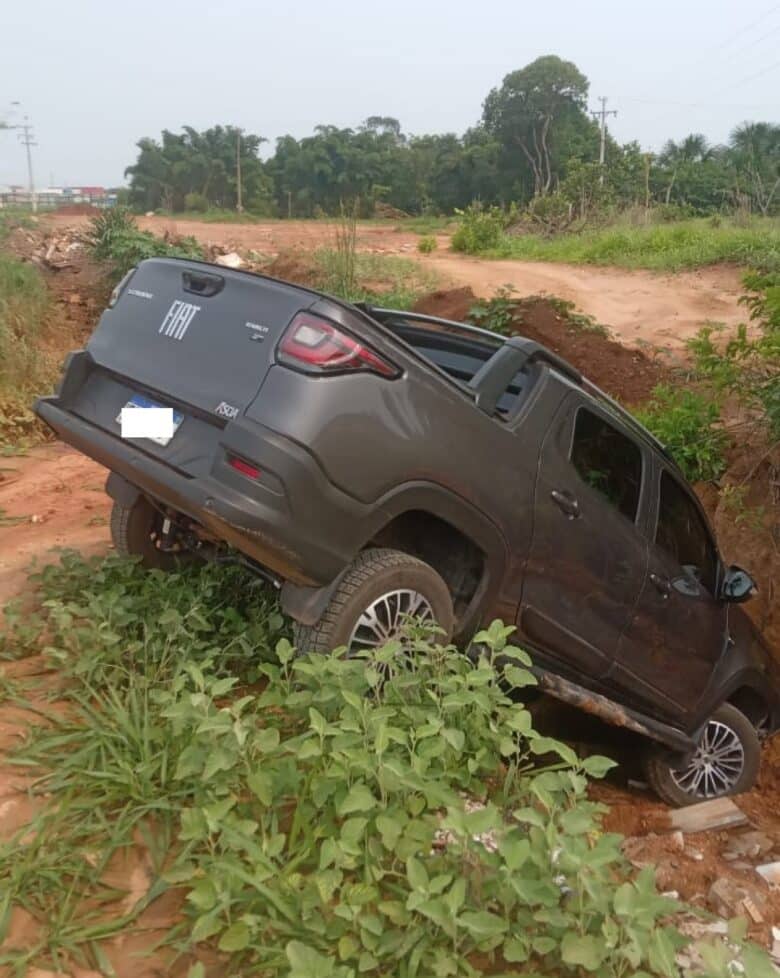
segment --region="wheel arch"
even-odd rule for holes
[[[475,506],[443,487],[425,483],[416,483],[398,488],[381,499],[366,525],[356,554],[369,547],[390,547],[417,557],[437,570],[451,589],[456,607],[456,636],[464,636],[477,625],[480,612],[500,584],[509,556],[507,541],[497,525]],[[282,609],[301,624],[312,624],[319,618],[348,569],[348,564],[333,581],[321,587],[303,587],[288,582],[281,588]]]

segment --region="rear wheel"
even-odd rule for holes
[[[405,623],[409,617],[437,623],[445,632],[439,639],[445,643],[451,639],[454,617],[452,601],[446,584],[437,572],[423,561],[402,552],[389,549],[369,549],[360,554],[343,577],[319,621],[313,626],[295,625],[296,647],[303,653],[325,653],[346,645],[352,652],[381,647],[389,641],[402,635]]]
[[[146,499],[139,496],[131,506],[126,506],[116,501],[113,502],[110,523],[112,541],[117,552],[124,556],[140,556],[143,567],[167,570],[174,569],[183,555],[174,551],[160,549],[164,516]]]
[[[673,765],[668,752],[653,747],[646,757],[645,769],[648,782],[660,797],[669,804],[679,807],[714,798],[737,794],[749,790],[755,782],[760,764],[760,745],[757,732],[750,720],[733,705],[725,703],[716,710],[703,729],[697,749],[683,765]]]

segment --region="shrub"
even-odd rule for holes
[[[190,192],[185,195],[184,204],[186,211],[209,211],[210,203],[207,197],[203,194],[195,192]]]
[[[469,308],[469,318],[481,327],[503,335],[509,335],[516,310],[517,300],[512,296],[516,289],[511,285],[506,285],[497,289],[493,297],[488,300],[480,300]]]
[[[780,272],[752,272],[745,276],[746,293],[741,300],[749,309],[751,318],[759,330],[758,335],[749,335],[746,325],[739,326],[737,332],[725,345],[715,343],[716,326],[705,326],[689,344],[699,372],[713,383],[717,389],[734,393],[740,400],[760,421],[768,426],[772,437],[780,439]]]
[[[432,235],[425,235],[420,237],[417,245],[418,251],[424,254],[429,254],[436,250],[437,246],[437,239]]]
[[[675,389],[665,384],[655,388],[652,399],[635,412],[638,418],[665,446],[688,479],[693,481],[717,479],[725,469],[725,452],[728,445],[728,438],[721,426],[719,404],[705,394],[686,389]]]
[[[494,206],[486,208],[480,201],[474,201],[464,210],[455,210],[460,217],[460,223],[451,240],[451,246],[453,250],[472,254],[476,254],[496,248],[500,245],[509,219],[507,214],[499,208]]]
[[[249,586],[235,568],[207,567],[164,576],[113,557],[100,563],[69,556],[39,576],[44,602],[37,620],[17,609],[10,616],[5,655],[46,645],[46,654],[68,680],[60,687],[69,709],[49,712],[49,724],[34,729],[15,761],[34,766],[43,808],[12,839],[0,843],[0,878],[6,915],[22,905],[41,925],[35,948],[10,949],[2,959],[21,970],[38,958],[95,967],[106,959],[98,942],[127,928],[166,888],[187,890],[185,917],[167,937],[179,952],[221,950],[226,972],[282,978],[431,975],[476,978],[507,963],[532,974],[675,975],[675,952],[687,943],[669,920],[680,905],[656,892],[652,866],[633,878],[620,853],[620,836],[604,833],[599,822],[604,807],[586,798],[588,777],[602,777],[613,763],[596,755],[581,760],[570,747],[536,732],[522,695],[535,684],[527,654],[510,644],[512,629],[496,622],[477,636],[474,659],[437,643],[431,630],[410,622],[407,644],[396,642],[363,657],[329,656],[298,657],[285,638],[269,653],[281,625],[273,595]],[[154,878],[149,891],[130,908],[104,881],[105,868],[132,840],[144,839]],[[773,974],[765,954],[740,942],[736,926],[725,941],[697,947],[712,974],[744,973],[759,978]]]
[[[203,259],[203,250],[193,237],[184,237],[171,242],[140,229],[130,211],[125,207],[107,208],[91,220],[88,235],[89,246],[95,258],[107,264],[111,278],[117,280],[142,260],[153,257],[177,257]]]

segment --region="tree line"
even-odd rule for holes
[[[201,133],[186,125],[180,133],[164,130],[160,139],[141,138],[136,162],[127,168],[129,203],[141,209],[195,210],[236,207],[238,200],[237,159],[240,163],[242,200],[245,209],[262,216],[311,217],[336,214],[344,201],[358,199],[365,217],[389,207],[411,214],[450,214],[477,199],[488,205],[528,207],[539,216],[562,224],[610,208],[662,206],[682,213],[703,214],[739,209],[766,215],[780,213],[780,125],[769,122],[745,122],[734,129],[726,145],[711,145],[702,134],[691,134],[680,142],[668,141],[659,154],[644,153],[637,142],[620,144],[607,135],[605,167],[599,167],[600,131],[587,109],[588,79],[575,65],[551,54],[507,75],[485,98],[481,119],[463,134],[407,135],[396,118],[373,115],[356,128],[319,125],[312,135],[299,139],[287,135],[277,139],[274,153],[264,161],[259,152],[266,139],[231,126],[216,126]]]

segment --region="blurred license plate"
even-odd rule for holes
[[[125,404],[123,409],[138,409],[163,408],[165,407],[141,395],[135,395]],[[162,446],[166,446],[175,434],[184,419],[184,415],[176,410],[172,410],[173,422],[173,431],[171,435],[167,437],[145,436],[150,440]],[[122,414],[121,410],[115,421],[121,425],[121,418]]]

